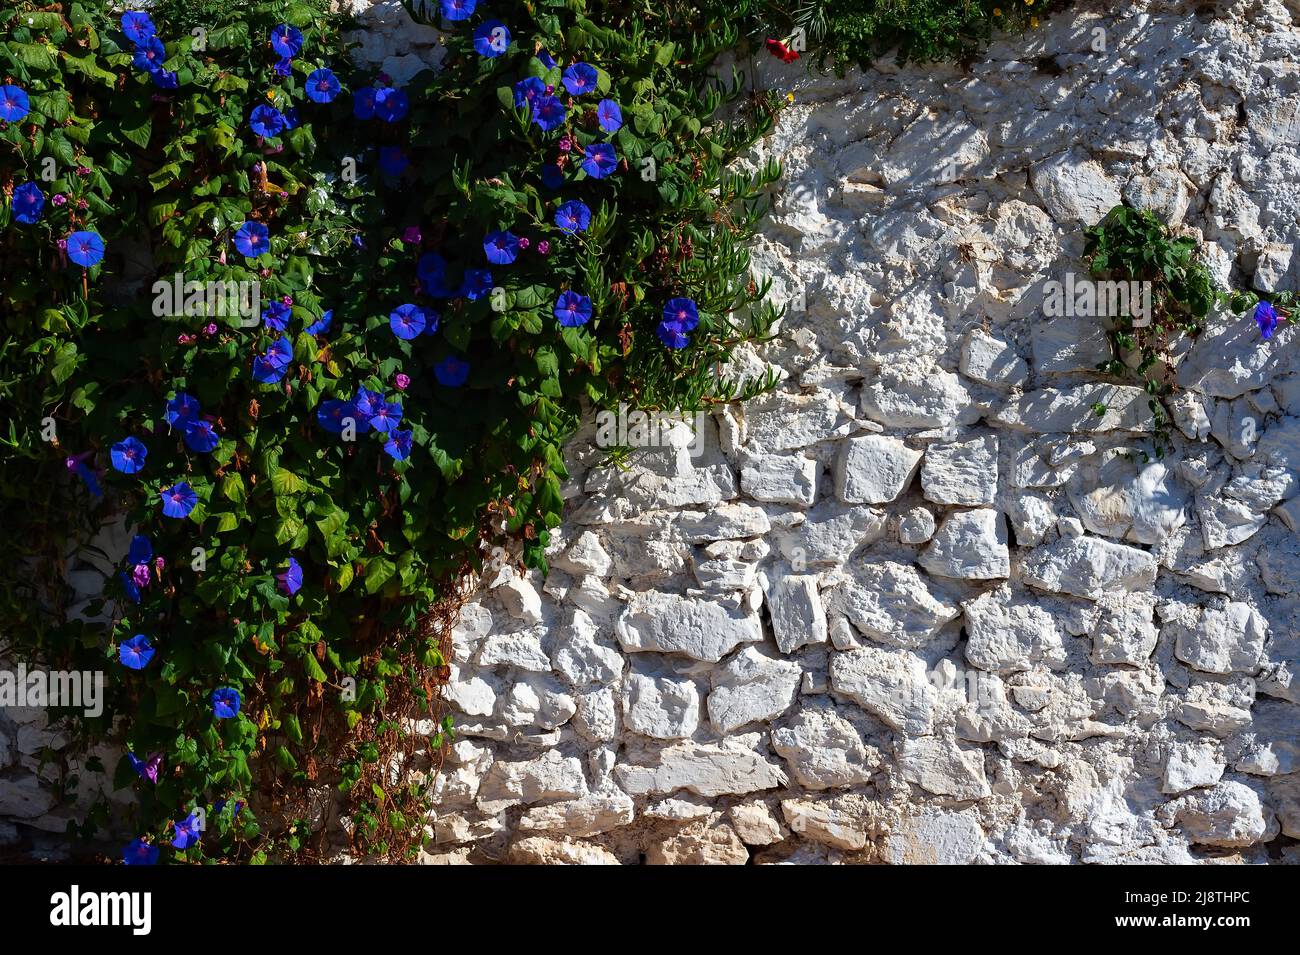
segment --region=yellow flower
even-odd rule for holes
[[[1032,6],[1034,2],[1034,0],[1025,0],[1026,6]]]
[[[787,103],[793,103],[795,98],[793,93],[787,93],[786,98]]]
[[[993,14],[996,18],[1002,16],[1002,12],[1000,8],[995,7],[993,10]]]
[[[1036,16],[1030,18],[1031,27],[1036,28],[1039,26],[1039,20]]]

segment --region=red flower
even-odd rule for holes
[[[786,63],[792,62],[800,58],[800,53],[791,49],[783,42],[775,39],[768,39],[766,42],[766,47],[771,54]]]

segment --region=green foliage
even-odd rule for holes
[[[1253,291],[1229,291],[1218,288],[1206,265],[1196,260],[1197,242],[1192,237],[1175,235],[1152,211],[1123,205],[1115,207],[1096,225],[1085,229],[1085,257],[1095,278],[1150,283],[1152,312],[1148,323],[1136,324],[1132,315],[1112,316],[1109,334],[1118,357],[1098,365],[1099,370],[1117,376],[1136,375],[1145,388],[1156,429],[1155,453],[1162,458],[1168,449],[1168,414],[1160,400],[1174,390],[1172,352],[1181,338],[1197,336],[1216,305],[1237,314],[1254,308],[1261,298]],[[1293,306],[1294,293],[1283,293],[1270,299],[1279,309]],[[1106,413],[1104,404],[1096,409],[1098,415]]]

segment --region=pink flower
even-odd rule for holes
[[[62,238],[57,241],[57,245],[60,250],[66,252],[67,246],[67,239]]]
[[[68,199],[64,194],[57,194],[52,197],[52,201],[55,206],[61,207],[67,203]]]
[[[561,152],[569,152],[572,148],[572,141],[567,135],[558,142],[558,147]]]
[[[210,323],[203,327],[204,334],[208,336],[214,335],[217,331],[217,325],[214,323]]]
[[[402,235],[402,241],[407,244],[419,244],[422,240],[422,234],[419,226],[409,226],[404,231]]]
[[[84,177],[89,176],[92,171],[89,167],[79,166],[76,171],[79,176]]]
[[[166,564],[165,557],[157,556],[154,560],[154,567],[160,575]]]
[[[540,255],[545,256],[549,254],[550,248],[550,244],[548,240],[542,240],[538,242],[537,250]]]
[[[293,306],[293,300],[291,296],[285,295],[282,299],[282,303],[287,306]]]
[[[397,373],[394,379],[394,383],[396,388],[403,391],[410,385],[410,377],[403,373]]]
[[[86,200],[82,199],[79,199],[76,205],[78,210],[82,210],[83,211],[88,208],[88,204]]]
[[[151,579],[149,566],[145,563],[135,565],[131,574],[133,582],[138,586],[145,587],[151,583]]]
[[[554,86],[548,83],[545,88],[546,95],[551,95],[554,91]]]
[[[520,237],[517,241],[518,247],[522,250],[526,250],[530,247],[531,241],[526,237]]]
[[[195,336],[187,334],[180,334],[177,339],[177,343],[180,345],[192,345],[196,340]]]

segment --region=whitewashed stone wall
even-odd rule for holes
[[[759,60],[760,82],[794,90],[795,101],[761,151],[786,163],[786,176],[754,261],[783,297],[802,293],[807,310],[789,315],[779,342],[736,363],[746,373],[780,368],[780,392],[706,422],[695,456],[679,430],[673,447],[641,450],[627,469],[600,468],[593,424],[573,444],[568,516],[556,539],[549,578],[496,575],[464,612],[449,697],[458,728],[430,822],[425,862],[1189,863],[1209,860],[1296,861],[1300,824],[1300,647],[1296,593],[1300,582],[1300,335],[1288,324],[1267,344],[1249,319],[1223,318],[1179,357],[1176,454],[1144,468],[1118,454],[1150,438],[1144,395],[1090,370],[1109,353],[1093,319],[1043,319],[1043,285],[1084,270],[1080,231],[1122,198],[1152,207],[1201,238],[1219,280],[1282,290],[1300,282],[1294,248],[1300,229],[1300,3],[1130,3],[1118,14],[1083,4],[1021,40],[997,43],[971,68],[882,66],[841,80]],[[50,782],[34,777],[36,730],[0,721],[0,845],[21,825],[63,829],[41,806]],[[436,34],[410,24],[392,2],[372,5],[362,53],[398,80],[440,57]]]
[[[458,627],[451,699],[460,732],[440,787],[427,861],[1183,863],[1233,856],[1249,862],[1292,860],[1300,826],[1297,587],[1300,582],[1300,364],[1293,326],[1263,344],[1252,320],[1221,316],[1194,347],[1179,352],[1176,454],[1145,468],[1119,454],[1150,440],[1145,394],[1092,372],[1110,352],[1096,320],[1042,317],[1044,283],[1084,273],[1081,230],[1122,199],[1153,207],[1203,240],[1220,281],[1294,289],[1300,217],[1300,4],[1233,4],[1135,3],[1117,15],[1084,5],[1020,41],[997,43],[970,69],[884,66],[839,80],[760,60],[762,82],[794,90],[795,102],[762,150],[787,164],[783,188],[754,258],[784,297],[803,291],[807,310],[789,316],[780,342],[737,363],[744,370],[781,369],[780,392],[708,423],[699,457],[682,447],[642,450],[627,470],[599,468],[592,427],[573,445],[568,515],[553,549],[551,576],[493,579]]]

